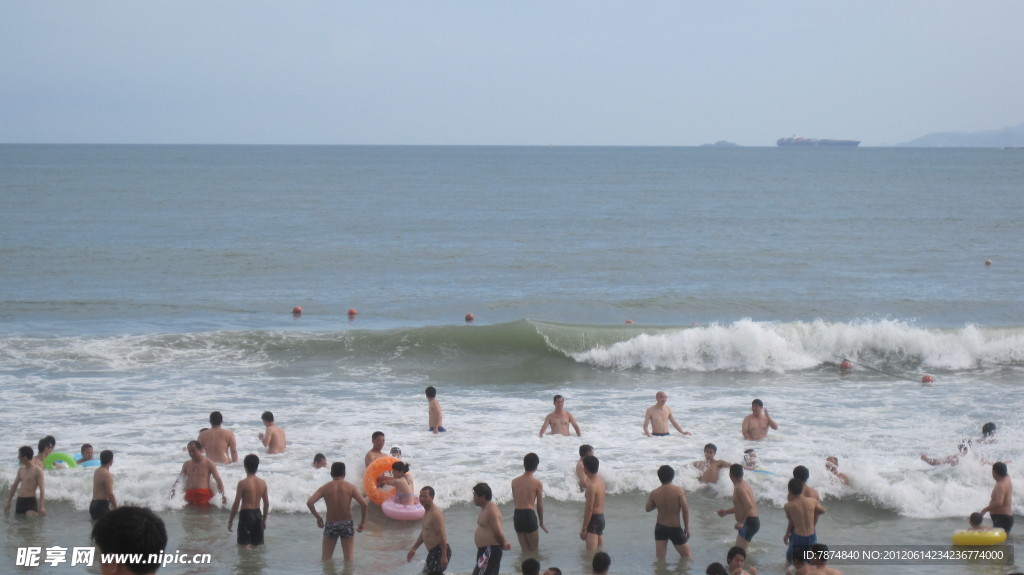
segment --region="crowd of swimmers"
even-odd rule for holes
[[[761,528],[756,496],[745,478],[745,471],[763,471],[755,449],[746,449],[743,464],[717,460],[717,447],[710,443],[704,446],[704,459],[694,462],[701,483],[715,484],[725,468],[733,485],[732,507],[717,512],[720,517],[732,516],[737,534],[735,544],[726,555],[726,564],[713,563],[707,567],[706,574],[756,575],[757,569],[745,565],[747,547]],[[330,467],[331,480],[319,487],[307,500],[307,506],[323,533],[321,560],[330,561],[340,540],[345,561],[354,558],[354,535],[364,530],[369,503],[360,489],[346,480],[346,464],[335,461]],[[841,573],[827,564],[827,547],[817,541],[815,524],[826,510],[817,491],[807,485],[809,470],[801,465],[794,468],[784,509],[788,521],[785,534],[787,569],[799,575]],[[210,486],[215,485],[222,504],[227,505],[227,492],[216,466],[239,461],[235,435],[223,426],[223,415],[215,410],[209,417],[210,425],[186,445],[188,456],[169,494],[174,497],[180,482],[184,482],[184,498],[189,506],[206,507],[215,495]],[[113,451],[102,450],[93,480],[93,497],[88,511],[95,524],[92,536],[100,548],[107,551],[133,543],[111,543],[115,538],[132,539],[124,531],[147,533],[146,541],[138,545],[154,547],[161,540],[167,544],[163,523],[149,510],[132,507],[119,508],[113,487]],[[401,504],[419,504],[424,508],[421,530],[406,559],[411,562],[421,544],[426,550],[424,573],[444,573],[451,558],[443,514],[434,502],[435,490],[427,485],[417,492],[397,447],[390,452],[397,458],[383,482],[393,486]],[[689,509],[683,488],[673,484],[676,472],[671,465],[662,465],[656,472],[661,485],[649,494],[645,506],[646,512],[656,511],[654,535],[656,558],[666,559],[669,541],[682,558],[691,558]],[[593,573],[607,573],[612,560],[601,549],[604,544],[606,487],[592,445],[581,445],[576,470],[578,484],[585,497],[579,535],[593,559]],[[260,460],[254,453],[242,459],[246,475],[237,485],[226,528],[233,532],[237,518],[237,544],[249,548],[263,544],[270,504],[267,482],[257,476]],[[529,555],[539,550],[539,531],[548,532],[544,522],[543,483],[535,477],[540,460],[534,452],[523,457],[524,473],[512,480],[513,524],[521,550]],[[473,540],[477,549],[473,575],[497,575],[504,551],[512,549],[512,542],[505,536],[501,511],[492,500],[492,488],[485,482],[473,486],[473,504],[480,508]],[[18,450],[19,468],[8,495],[5,513],[16,496],[15,515],[46,515],[44,465],[57,444],[49,435],[38,442],[38,455],[27,445]],[[982,529],[983,516],[990,513],[993,526],[1012,531],[1012,485],[1005,462],[992,463],[993,488],[989,505],[970,516],[971,529]],[[667,394],[659,391],[644,416],[642,430],[648,436],[668,436],[671,427],[687,436],[667,405]],[[582,435],[581,426],[564,407],[565,398],[557,394],[538,434]],[[760,441],[779,426],[757,398],[740,426],[745,440]],[[286,431],[275,423],[272,411],[260,415],[266,429],[257,436],[269,454],[286,451]],[[424,390],[428,403],[428,429],[434,433],[446,432],[434,386]],[[372,446],[362,462],[367,468],[384,455],[385,435],[378,430],[371,435]],[[960,452],[940,460],[921,455],[930,465],[958,464],[969,448],[962,442]],[[824,463],[833,480],[847,485],[848,477],[838,470],[838,459],[831,455]],[[986,423],[978,442],[995,442],[995,424]],[[540,573],[540,563],[529,557],[521,566],[523,574]],[[93,459],[93,446],[83,444],[79,462]],[[313,468],[327,467],[327,458],[318,452],[313,460]],[[353,503],[361,508],[359,524],[354,524]],[[544,575],[561,574],[559,568],[549,567]],[[326,508],[325,517],[316,509],[321,500]]]

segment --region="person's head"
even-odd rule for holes
[[[983,518],[982,514],[978,512],[970,513],[969,519],[969,523],[972,528],[979,528],[982,526]]]
[[[389,452],[390,456],[395,458],[397,459],[401,459],[402,457],[402,452],[401,448],[397,446],[393,446],[390,450]]]
[[[104,515],[93,527],[91,536],[99,551],[99,556],[107,558],[141,558],[143,563],[101,564],[100,569],[103,574],[116,573],[120,566],[132,573],[139,574],[155,573],[160,566],[159,562],[150,564],[147,560],[150,555],[158,555],[164,551],[168,540],[164,522],[150,510],[143,507],[121,506]]]
[[[809,562],[807,558],[811,558],[811,562],[817,564],[813,560],[814,555],[811,552],[813,547],[805,545],[796,545],[793,547],[792,560],[794,568],[802,568]]]
[[[812,562],[817,565],[823,565],[828,562],[829,549],[825,543],[816,543],[810,546],[811,557],[813,557]]]
[[[550,568],[546,569],[543,575],[562,575],[560,568],[554,567],[548,567]]]
[[[24,463],[33,459],[34,453],[30,446],[21,446],[18,451],[18,457],[20,462]]]
[[[539,456],[535,453],[531,452],[524,456],[524,470],[527,472],[532,472],[536,471],[539,465]]]
[[[753,448],[749,448],[744,451],[744,465],[751,467],[755,467],[759,465],[759,458],[756,452]]]
[[[987,439],[993,437],[996,431],[996,425],[992,422],[988,422],[983,425],[982,430],[982,436]]]
[[[560,408],[564,406],[564,401],[565,403],[564,397],[561,395],[555,395],[553,398],[553,403],[556,408]]]
[[[830,456],[826,458],[826,463],[825,465],[827,470],[834,472],[838,470],[838,458],[834,456]]]
[[[706,575],[729,575],[725,567],[721,563],[715,562],[708,565],[705,572]]]
[[[201,457],[202,453],[202,447],[201,443],[197,440],[190,440],[187,445],[187,450],[189,455],[192,459],[197,460]]]
[[[972,444],[971,440],[962,440],[958,445],[958,450],[961,455],[967,454]]]
[[[408,464],[401,461],[397,461],[392,464],[392,471],[395,476],[399,477],[403,475],[408,472],[410,468]]]
[[[804,482],[796,478],[792,478],[788,484],[788,491],[790,495],[798,496],[802,494],[804,486]]]
[[[220,411],[214,411],[210,413],[209,418],[210,424],[215,427],[220,426],[223,422],[223,417]]]
[[[261,419],[264,425],[269,425],[274,423],[275,419],[273,413],[270,411],[266,411],[261,414]]]
[[[86,443],[81,446],[80,451],[82,456],[81,461],[92,460],[94,453],[94,447],[90,444]]]
[[[374,449],[378,450],[382,449],[386,441],[384,432],[380,431],[376,431],[371,434],[371,439]]]
[[[324,468],[327,466],[327,461],[325,455],[321,453],[318,453],[314,456],[312,465],[315,469]]]
[[[482,507],[487,502],[491,501],[492,497],[492,491],[490,487],[487,483],[478,483],[473,488],[473,492],[474,500],[477,505]]]
[[[714,458],[717,453],[717,447],[714,443],[709,443],[704,446],[704,452],[706,459],[710,460]]]
[[[592,567],[594,575],[598,575],[607,573],[611,564],[610,556],[604,552],[599,552],[594,555],[592,562]]]
[[[50,453],[54,449],[55,445],[55,439],[51,436],[47,436],[40,439],[37,445],[39,454],[42,455]]]
[[[674,478],[675,472],[673,467],[669,465],[663,465],[659,467],[657,472],[660,482],[664,485],[668,484],[672,482]]]
[[[528,558],[522,562],[521,567],[522,575],[540,575],[540,564],[538,560],[534,558]]]
[[[429,486],[424,486],[426,487],[421,488],[419,495],[419,499],[421,506],[428,510],[432,507],[435,496],[435,491],[433,487]]]
[[[759,399],[754,399],[751,405],[752,413],[756,415],[760,414],[764,407],[763,401]]]
[[[252,475],[257,472],[260,461],[259,457],[255,454],[247,454],[243,460],[243,466],[247,474]]]
[[[797,465],[793,470],[793,477],[800,480],[805,483],[809,480],[809,472],[808,468],[802,465]]]
[[[1006,463],[1000,461],[993,464],[992,469],[993,476],[999,478],[1007,477],[1008,471]]]
[[[743,480],[744,474],[744,469],[742,465],[737,463],[735,463],[730,466],[729,475],[730,479],[734,482],[738,482]]]
[[[599,469],[599,462],[598,458],[592,455],[589,455],[583,458],[583,464],[584,468],[588,473],[593,474],[597,474]]]
[[[428,386],[425,390],[425,394],[428,399],[432,399],[436,397],[436,388],[433,386]]]
[[[588,455],[592,455],[594,451],[594,447],[588,444],[584,444],[579,447],[579,456],[582,458]]]
[[[667,394],[661,390],[656,393],[656,403],[659,405],[664,405],[667,401]]]
[[[100,456],[100,460],[101,466],[105,466],[110,465],[113,461],[114,455],[111,449],[101,451]]]
[[[733,571],[744,566],[746,557],[746,552],[741,546],[733,546],[727,553],[727,563],[729,571]]]
[[[332,478],[344,478],[346,474],[346,467],[344,462],[334,462],[331,467],[330,473]]]

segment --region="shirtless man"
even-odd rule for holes
[[[428,552],[423,572],[432,575],[445,572],[451,557],[451,548],[447,541],[444,517],[439,507],[434,504],[435,490],[429,486],[420,489],[419,500],[425,511],[422,521],[421,531],[414,544],[407,555],[407,563],[412,561],[419,546],[423,544]]]
[[[580,491],[585,491],[587,484],[587,478],[583,463],[584,458],[589,455],[594,455],[594,447],[588,444],[580,445],[579,452],[579,459],[576,464],[575,469],[575,473]]]
[[[342,544],[344,558],[347,562],[354,557],[354,533],[363,531],[367,512],[367,501],[355,486],[345,480],[346,468],[344,462],[334,462],[331,467],[331,481],[321,486],[307,501],[307,507],[316,519],[318,528],[323,528],[322,552],[321,561],[331,560],[339,537]],[[359,525],[353,529],[351,502],[354,498],[361,507],[361,520]],[[326,523],[316,510],[315,505],[320,499],[324,500],[327,508]]]
[[[735,514],[735,527],[738,531],[735,545],[746,550],[753,537],[760,530],[760,524],[756,499],[749,484],[744,479],[744,470],[742,465],[734,464],[730,466],[729,476],[734,486],[733,499],[733,508],[718,510],[717,514],[721,517],[731,514]]]
[[[958,453],[940,458],[935,458],[931,457],[926,454],[921,454],[921,460],[933,466],[946,465],[957,466],[962,458],[971,454],[972,441],[968,440],[963,440],[958,445]],[[983,463],[988,464],[989,462],[982,459],[978,459]]]
[[[992,516],[993,527],[1001,527],[1009,534],[1014,523],[1012,508],[1012,483],[1008,474],[1007,465],[1003,462],[995,462],[992,467],[992,476],[996,483],[991,493],[990,504],[980,511],[983,517],[987,512]]]
[[[428,386],[425,391],[428,402],[428,430],[436,434],[440,432],[445,432],[446,430],[443,426],[441,405],[436,398],[436,388],[432,386]]]
[[[492,500],[492,491],[487,483],[479,483],[473,487],[473,501],[475,505],[481,508],[477,521],[477,525],[474,536],[474,542],[477,548],[476,565],[471,575],[495,575],[499,573],[501,559],[504,550],[511,550],[511,543],[505,538],[502,527],[502,518],[500,510]]]
[[[194,440],[188,443],[187,448],[190,459],[183,464],[178,477],[172,486],[170,497],[174,498],[178,483],[185,477],[185,500],[189,505],[199,507],[207,507],[213,494],[210,488],[210,477],[214,479],[222,498],[222,503],[226,505],[227,501],[223,483],[217,469],[216,464],[203,455],[201,445],[198,441]]]
[[[17,494],[17,502],[15,508],[15,515],[24,515],[32,517],[38,515],[46,516],[45,505],[45,495],[44,474],[41,466],[35,464],[33,457],[33,449],[29,446],[21,446],[18,451],[19,467],[14,480],[11,485],[8,498],[4,510],[5,514],[9,513],[13,497]],[[36,496],[37,489],[39,493],[38,500]]]
[[[266,411],[261,415],[261,419],[266,429],[266,433],[261,432],[257,435],[266,448],[268,454],[274,454],[283,453],[286,448],[286,439],[285,430],[274,423],[274,415],[271,411]]]
[[[834,456],[828,456],[825,465],[827,471],[831,474],[830,481],[837,481],[842,485],[849,485],[849,480],[846,474],[839,472],[838,467],[838,459]]]
[[[742,433],[745,440],[760,440],[766,438],[768,433],[769,428],[775,430],[779,429],[777,423],[771,418],[761,399],[754,399],[751,405],[752,413],[744,418],[742,422]]]
[[[713,459],[717,453],[717,447],[711,443],[707,443],[704,448],[704,453],[705,459],[702,461],[697,461],[692,464],[701,472],[699,482],[713,484],[719,481],[720,470],[723,468],[729,468],[731,464],[723,460]]]
[[[603,533],[605,526],[604,510],[606,490],[604,480],[598,475],[599,461],[594,455],[586,456],[583,461],[587,479],[587,484],[585,495],[584,515],[579,539],[584,540],[588,551],[593,551],[603,547]]]
[[[798,479],[794,478],[789,481],[788,488],[788,502],[783,506],[789,522],[783,540],[788,546],[786,554],[787,564],[792,564],[794,548],[799,546],[812,547],[816,542],[815,525],[819,516],[827,511],[818,500],[803,496],[804,484]]]
[[[564,397],[560,395],[555,395],[553,401],[555,409],[546,416],[539,433],[542,438],[550,425],[550,434],[570,435],[569,427],[571,426],[575,430],[578,437],[581,437],[581,430],[573,415],[564,409]]]
[[[689,515],[688,506],[684,491],[681,487],[672,484],[675,473],[674,469],[668,465],[662,465],[658,470],[657,474],[662,485],[651,492],[645,506],[647,512],[658,510],[655,529],[656,559],[665,559],[667,554],[667,544],[670,539],[681,557],[691,558],[690,546],[688,544],[689,534]]]
[[[799,465],[793,468],[793,477],[799,480],[803,483],[803,487],[802,496],[809,497],[820,501],[820,495],[818,491],[808,485],[809,477],[809,469],[801,465]]]
[[[86,443],[81,446],[80,450],[80,454],[74,456],[76,463],[80,464],[86,461],[93,460],[94,456],[94,447],[90,444]]]
[[[689,436],[691,433],[683,430],[675,419],[670,408],[666,406],[667,400],[667,396],[664,392],[660,391],[656,393],[656,404],[650,407],[646,410],[643,425],[643,431],[646,436],[669,436],[669,422],[680,434]],[[649,423],[652,428],[652,432],[648,430]]]
[[[234,501],[230,512],[227,531],[231,532],[234,519],[240,508],[237,541],[237,545],[243,545],[248,549],[263,544],[267,517],[269,513],[269,500],[267,486],[264,480],[256,476],[260,460],[256,454],[249,454],[244,459],[243,463],[246,473],[246,477],[238,482]],[[262,514],[259,508],[262,501]]]
[[[197,439],[204,447],[207,457],[219,464],[226,464],[238,461],[236,446],[236,439],[234,433],[222,427],[223,417],[219,411],[212,411],[209,416],[211,427],[199,433]]]
[[[539,549],[539,532],[538,528],[548,532],[543,519],[543,483],[533,476],[539,465],[539,457],[534,453],[528,453],[524,458],[524,474],[512,480],[511,487],[515,507],[513,519],[514,527],[523,552],[533,552]]]
[[[386,457],[382,450],[385,443],[385,434],[381,431],[376,431],[371,434],[372,447],[366,454],[364,458],[365,467],[369,467],[372,462],[381,457]]]
[[[45,459],[54,451],[56,442],[54,437],[49,435],[39,440],[37,447],[37,453],[31,461],[40,468],[44,468]]]
[[[100,453],[100,465],[93,474],[93,494],[89,509],[90,516],[93,521],[97,521],[113,509],[117,509],[117,501],[113,489],[114,480],[110,469],[113,463],[113,451],[105,450]]]
[[[996,435],[996,424],[992,422],[986,422],[982,428],[982,436],[977,441],[984,444],[995,443],[997,442]]]

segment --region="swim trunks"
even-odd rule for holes
[[[442,551],[441,546],[439,545],[429,551],[426,560],[424,572],[428,575],[431,575],[443,573],[445,569],[441,567]],[[450,563],[452,555],[450,545],[446,545],[446,552]]]
[[[671,435],[667,432],[663,433],[653,433],[650,435],[657,437],[663,437]]]
[[[760,529],[760,524],[759,517],[747,517],[743,526],[738,532],[738,535],[747,541],[750,542],[754,536]]]
[[[264,543],[263,520],[261,509],[244,509],[239,512],[239,518],[237,536],[237,545],[261,545]]]
[[[605,518],[603,514],[593,514],[587,526],[587,533],[594,534],[602,537],[605,526]]]
[[[478,548],[477,560],[477,564],[471,575],[498,575],[503,551],[502,546],[498,545],[492,545]]]
[[[345,521],[329,522],[325,525],[323,533],[324,538],[338,539],[339,537],[342,539],[351,538],[355,535],[354,525],[352,520]]]
[[[792,564],[793,555],[795,547],[804,546],[809,548],[816,544],[816,533],[813,533],[809,536],[802,536],[795,533],[791,533],[790,538],[789,545],[786,552],[787,563]]]
[[[210,499],[213,497],[213,492],[209,489],[186,489],[184,499],[190,505],[198,507],[204,507],[209,506]]]
[[[110,511],[110,500],[92,500],[90,504],[89,511],[90,516],[93,521],[99,520],[101,518]]]
[[[538,518],[534,509],[514,509],[513,522],[516,533],[532,533],[538,531]]]
[[[991,514],[993,526],[999,528],[1003,528],[1006,533],[1009,534],[1014,524],[1014,519],[1013,515],[997,514]]]
[[[446,429],[442,426],[440,426],[436,428],[436,430],[439,432],[446,432]],[[430,427],[429,430],[430,431],[432,432],[435,431],[435,427]]]
[[[29,511],[38,512],[38,505],[36,497],[19,497],[16,499],[15,512],[16,515],[21,514],[25,514]]]
[[[670,540],[676,547],[684,544],[689,540],[683,528],[678,526],[676,527],[670,527],[659,524],[655,524],[655,541],[661,541]]]

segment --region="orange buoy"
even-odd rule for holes
[[[369,499],[380,506],[386,500],[394,494],[394,488],[389,486],[387,489],[383,489],[378,484],[378,480],[383,474],[392,470],[392,464],[400,460],[387,456],[383,456],[373,461],[366,470],[363,477],[363,487]]]
[[[933,376],[927,374],[921,377],[921,383],[925,384],[929,384],[934,382],[934,380]]]
[[[853,365],[851,361],[847,360],[843,360],[839,365],[839,368],[844,371],[847,371],[853,369]]]
[[[301,315],[303,311],[301,307],[299,306],[294,306],[292,310],[292,314],[296,316]]]
[[[625,324],[633,324],[633,320],[629,319],[627,319],[626,321],[625,319]]]
[[[988,259],[986,259],[984,263],[987,266],[991,266],[992,264],[992,260]]]
[[[356,309],[352,308],[350,308],[347,313],[349,317],[356,316],[358,313]]]
[[[465,322],[470,323],[474,321],[474,315],[471,313],[467,313],[465,316]]]

